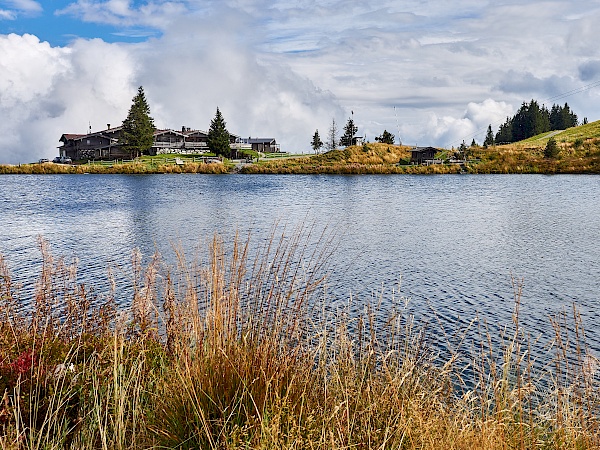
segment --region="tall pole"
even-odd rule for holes
[[[402,142],[400,136],[400,132],[399,123],[396,110],[396,108],[394,105],[394,111],[397,124],[397,127],[398,145],[402,146]]]

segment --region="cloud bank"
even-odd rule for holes
[[[90,123],[94,131],[123,121],[138,86],[144,85],[157,126],[207,128],[218,105],[232,132],[243,135],[276,137],[283,150],[308,153],[315,128],[325,137],[333,117],[342,126],[352,111],[360,133],[372,141],[385,129],[399,135],[403,143],[450,147],[475,138],[480,143],[490,123],[494,129],[523,102],[534,98],[549,105],[566,101],[583,118],[600,119],[600,89],[592,83],[600,79],[600,50],[596,44],[596,24],[600,19],[600,4],[594,0],[571,3],[533,0],[529,2],[460,0],[456,2],[372,0],[361,2],[346,0],[239,0],[63,1],[52,11],[42,10],[40,3],[32,0],[4,1],[0,18],[19,20],[20,15],[50,14],[44,20],[73,20],[109,29],[111,38],[75,39],[64,46],[46,42],[31,34],[0,34],[0,130],[4,138],[0,144],[0,162],[26,162],[55,155],[61,133],[84,133]],[[143,43],[129,43],[127,36],[149,36]],[[572,91],[578,94],[566,97],[560,95]]]

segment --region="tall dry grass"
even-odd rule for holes
[[[331,308],[324,290],[327,259],[335,247],[329,236],[310,229],[275,235],[257,247],[238,237],[227,243],[215,235],[204,257],[189,262],[181,249],[177,249],[178,267],[166,267],[158,254],[149,256],[146,264],[137,250],[132,253],[132,294],[130,306],[122,310],[117,286],[100,297],[77,282],[76,265],[53,257],[46,242],[40,241],[43,264],[34,299],[22,299],[4,259],[0,257],[0,386],[3,396],[0,406],[0,447],[4,449],[139,449],[143,448],[212,449],[260,448],[271,449],[394,449],[599,448],[598,362],[585,345],[585,332],[575,307],[571,316],[561,313],[551,320],[555,335],[546,346],[553,358],[535,360],[530,348],[536,345],[519,323],[520,287],[516,282],[514,320],[499,337],[492,334],[482,321],[471,326],[480,334],[475,347],[440,354],[427,345],[427,332],[401,306],[381,313],[375,303],[357,315]],[[317,237],[322,246],[312,245]]]

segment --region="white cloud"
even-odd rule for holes
[[[233,133],[276,136],[284,150],[309,151],[309,140],[317,127],[324,136],[333,116],[342,126],[353,109],[360,134],[371,140],[385,129],[400,135],[405,143],[443,146],[480,136],[478,132],[514,113],[521,103],[535,98],[548,106],[554,101],[567,102],[579,115],[593,121],[600,118],[600,89],[576,90],[599,79],[600,48],[594,44],[600,13],[596,0],[568,3],[552,0],[527,2],[463,0],[454,2],[410,0],[370,0],[362,3],[350,0],[161,0],[139,1],[113,0],[77,0],[58,12],[84,21],[113,26],[115,36],[152,36],[144,44],[110,45],[100,41],[78,41],[63,49],[12,37],[10,57],[1,60],[0,95],[15,106],[9,114],[39,117],[39,123],[54,129],[53,144],[63,131],[76,132],[86,128],[87,120],[102,124],[122,120],[137,86],[144,85],[158,125],[206,127],[219,105]],[[26,126],[11,118],[11,133],[27,137]],[[30,148],[47,148],[49,142],[40,140]],[[10,93],[7,82],[24,88]],[[21,59],[30,55],[32,69]],[[578,94],[566,97],[558,96],[571,90]],[[8,150],[0,148],[2,160]],[[36,61],[49,61],[39,68]],[[13,55],[23,46],[23,55]],[[42,55],[35,60],[35,50]]]
[[[32,36],[9,35],[0,39],[0,51],[8,55],[0,63],[1,115],[8,118],[0,127],[5,140],[0,145],[0,161],[14,163],[30,161],[55,155],[61,134],[86,132],[89,120],[94,130],[103,129],[108,122],[116,126],[124,119],[138,85],[144,86],[157,126],[178,128],[183,125],[207,130],[217,106],[222,110],[231,132],[247,135],[277,138],[284,150],[301,151],[309,148],[310,137],[316,128],[343,114],[334,96],[317,88],[311,81],[297,75],[285,65],[269,65],[259,61],[248,46],[228,30],[239,20],[229,16],[199,29],[194,18],[181,18],[177,28],[165,33],[163,37],[143,44],[109,44],[99,40],[78,40],[66,48],[52,47]]]
[[[481,144],[488,127],[490,124],[494,130],[509,116],[514,114],[512,106],[504,102],[498,102],[491,99],[487,99],[480,103],[470,102],[462,117],[458,118],[447,116],[440,117],[433,113],[430,116],[428,128],[436,145],[448,148],[453,147],[457,147],[463,140],[469,145],[473,138]]]
[[[0,20],[12,20],[16,19],[16,13],[13,11],[5,10],[1,10],[0,8]]]
[[[103,1],[79,0],[56,12],[57,15],[72,15],[86,22],[105,24],[130,27],[148,26],[162,29],[167,27],[177,18],[184,16],[189,12],[183,1],[149,1],[138,7],[133,6],[131,0],[113,0]]]
[[[133,96],[131,85],[133,65],[126,51],[114,44],[107,44],[99,40],[75,42],[70,48],[55,48],[31,35],[20,36],[0,36],[0,53],[6,56],[0,60],[0,114],[4,119],[0,124],[3,140],[0,147],[0,161],[10,163],[29,162],[42,157],[50,157],[57,154],[58,139],[63,132],[85,132],[89,121],[96,127],[102,127],[116,117],[120,117]]]
[[[0,9],[0,20],[16,20],[20,15],[29,16],[34,16],[42,12],[43,8],[39,2],[32,0],[6,0],[2,2],[9,8],[7,9]]]
[[[35,12],[33,13],[41,12],[43,9],[40,3],[36,1],[32,0],[7,0],[3,2],[8,5],[10,8],[21,11],[28,12]]]

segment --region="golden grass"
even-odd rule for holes
[[[597,362],[585,346],[583,327],[575,309],[572,318],[560,314],[551,320],[556,334],[549,344],[555,357],[541,368],[533,361],[526,332],[519,324],[520,286],[516,284],[514,321],[500,337],[493,337],[481,322],[478,350],[453,353],[443,359],[427,346],[425,331],[401,308],[383,313],[370,305],[358,317],[329,310],[323,289],[323,273],[334,242],[324,233],[316,251],[308,243],[314,239],[314,228],[273,237],[257,249],[237,238],[228,246],[217,236],[210,242],[205,258],[191,263],[178,250],[178,271],[164,266],[155,254],[144,267],[138,250],[132,254],[133,298],[129,309],[117,309],[116,288],[98,298],[77,282],[75,267],[52,257],[47,244],[41,239],[43,267],[33,300],[20,298],[4,259],[0,257],[0,386],[4,396],[0,406],[0,447],[4,449],[140,449],[144,448],[211,449],[503,449],[511,448],[590,449],[600,446],[599,426],[600,396]]]
[[[111,166],[101,165],[90,165],[86,164],[78,165],[66,165],[49,163],[39,164],[9,165],[0,165],[0,174],[148,174],[181,173],[222,174],[230,172],[230,167],[224,164],[188,163],[181,165],[167,164],[157,163],[147,164],[143,162],[133,162],[131,163],[117,163]]]

